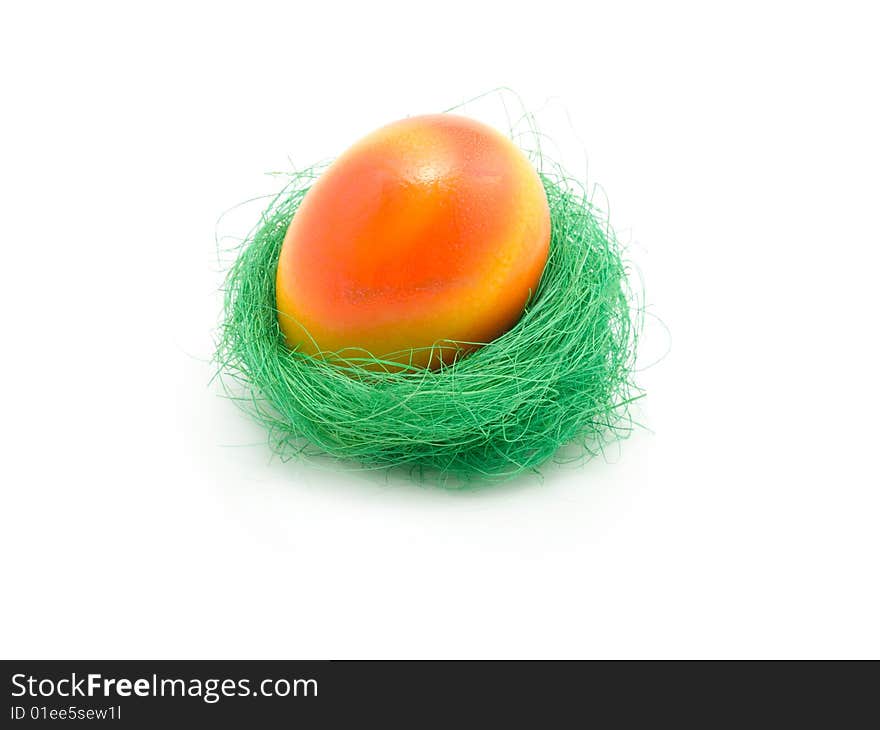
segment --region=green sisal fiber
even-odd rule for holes
[[[226,280],[224,315],[215,358],[226,392],[267,427],[273,449],[286,458],[321,453],[367,468],[403,467],[419,478],[451,485],[467,480],[510,477],[535,468],[559,453],[562,445],[573,445],[576,459],[599,454],[605,444],[632,431],[629,404],[642,395],[631,379],[640,320],[618,242],[582,186],[558,168],[544,165],[541,175],[550,206],[552,235],[548,262],[538,289],[517,324],[506,334],[439,370],[382,370],[382,362],[369,356],[329,360],[289,350],[283,338],[275,309],[275,273],[280,250],[289,223],[319,171],[315,169],[296,174],[263,214],[259,223],[241,245]]]

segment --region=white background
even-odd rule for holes
[[[6,658],[649,657],[880,657],[877,298],[880,179],[877,19],[870,3],[583,3],[373,2],[360,3],[6,3],[0,11],[0,227],[2,233],[3,415],[0,654]],[[220,278],[213,227],[222,210],[280,184],[264,174],[331,157],[377,125],[408,115],[439,110],[501,85],[513,87],[553,134],[576,136],[647,285],[647,305],[671,330],[670,354],[639,377],[649,393],[639,417],[648,425],[608,458],[481,491],[451,492],[271,458],[263,433],[208,384]],[[654,318],[648,320],[643,363],[663,355],[667,337]]]

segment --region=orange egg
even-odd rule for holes
[[[548,256],[550,233],[549,207],[540,179],[524,154],[506,137],[484,124],[460,116],[441,114],[410,118],[387,125],[357,142],[333,163],[306,194],[287,231],[280,254],[276,282],[278,320],[288,344],[310,354],[338,352],[343,356],[363,356],[365,350],[376,357],[435,368],[460,353],[477,345],[450,347],[447,341],[486,344],[515,325],[531,293],[535,291]],[[439,343],[448,346],[431,354],[429,348]]]

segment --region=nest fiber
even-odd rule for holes
[[[475,477],[508,477],[534,468],[552,457],[581,458],[599,453],[609,441],[627,435],[632,427],[628,405],[640,394],[631,381],[639,319],[618,242],[584,188],[560,171],[540,173],[552,213],[550,255],[538,289],[517,324],[504,335],[439,370],[383,368],[383,362],[368,355],[343,360],[308,355],[288,348],[279,327],[275,305],[275,273],[287,226],[319,171],[294,174],[288,186],[275,198],[241,246],[227,276],[224,315],[216,357],[225,390],[267,427],[272,447],[284,457],[323,453],[370,468],[404,467],[422,477],[465,480]]]

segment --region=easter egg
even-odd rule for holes
[[[319,177],[303,199],[286,232],[279,257],[276,279],[278,322],[289,347],[313,355],[355,358],[368,354],[376,358],[434,368],[499,337],[517,322],[528,300],[536,290],[549,253],[550,218],[547,200],[540,178],[523,152],[501,133],[481,123],[458,115],[439,114],[408,118],[378,129],[350,147]]]

